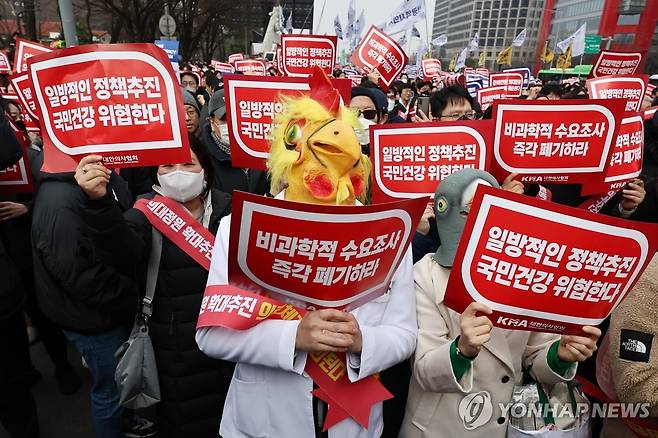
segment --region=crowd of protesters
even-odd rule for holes
[[[209,331],[195,335],[197,318],[209,273],[166,237],[157,234],[143,212],[133,207],[135,201],[160,195],[182,205],[211,234],[219,233],[221,219],[230,214],[233,190],[272,196],[267,171],[233,167],[222,76],[207,65],[183,65],[180,76],[186,127],[192,152],[190,162],[112,171],[102,166],[97,155],[84,158],[74,173],[42,173],[41,136],[25,130],[31,144],[27,150],[36,189],[32,195],[2,194],[0,207],[0,338],[5,347],[0,357],[0,422],[12,438],[40,437],[37,412],[30,388],[41,376],[30,360],[30,343],[42,341],[51,360],[60,393],[70,395],[80,391],[81,379],[70,363],[78,358],[67,356],[67,342],[78,351],[91,376],[91,410],[97,438],[154,436],[211,438],[219,436],[222,412],[230,416],[225,437],[303,436],[276,428],[274,417],[285,413],[287,404],[270,393],[258,400],[258,391],[239,373],[255,373],[263,385],[301,371],[261,364],[259,356],[248,349],[262,340],[255,338],[216,337]],[[601,328],[585,327],[581,336],[559,336],[493,328],[485,305],[474,303],[460,315],[441,304],[454,257],[444,252],[460,240],[444,217],[436,218],[436,206],[427,207],[411,243],[414,267],[403,265],[392,286],[416,295],[415,315],[404,323],[412,326],[414,350],[381,371],[381,382],[396,396],[382,405],[383,430],[340,435],[330,430],[328,436],[449,437],[505,437],[506,426],[495,418],[483,428],[467,432],[456,412],[460,399],[468,392],[488,391],[496,402],[509,402],[514,383],[522,380],[523,369],[532,366],[533,378],[546,383],[567,382],[579,373],[594,381],[594,356],[607,322]],[[364,155],[370,154],[369,126],[382,124],[491,119],[490,111],[483,111],[463,84],[413,78],[405,73],[384,91],[374,70],[352,88],[350,105],[362,127],[354,132]],[[127,339],[145,286],[149,262],[156,248],[160,255],[152,314],[148,322],[156,358],[162,397],[154,415],[122,408],[115,384],[116,352]],[[645,122],[643,173],[608,201],[600,214],[658,223],[658,116]],[[634,401],[651,403],[651,415],[658,417],[658,351],[652,351],[646,362],[614,362],[613,367],[623,378],[623,395]],[[619,342],[619,330],[626,326],[621,315],[636,319],[635,328],[653,336],[656,332],[655,278],[638,283],[637,292],[611,317],[612,342]],[[4,101],[0,119],[0,168],[7,168],[19,159],[21,150],[8,120],[25,131],[19,103]],[[535,184],[523,184],[511,176],[501,182],[476,172],[439,189],[474,196],[474,181],[535,197],[543,188]],[[532,80],[521,99],[569,100],[589,98],[584,85]],[[556,203],[576,207],[583,202],[578,185],[546,185]],[[246,404],[227,396],[235,382],[242,382],[236,390],[253,393]],[[643,107],[658,105],[656,94],[643,102]],[[398,302],[400,313],[414,301]],[[315,436],[327,436],[316,424]],[[236,368],[234,362],[256,364]],[[401,296],[393,289],[391,301]],[[345,76],[339,68],[332,76]],[[66,424],[58,436],[66,437]]]

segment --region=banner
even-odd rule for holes
[[[508,73],[517,72],[522,74],[523,78],[523,88],[526,89],[529,87],[529,83],[531,75],[531,71],[530,68],[526,67],[521,67],[519,68],[512,68],[504,69],[503,71],[504,73]]]
[[[383,30],[390,34],[393,34],[411,29],[414,24],[420,20],[424,20],[426,16],[425,7],[425,0],[402,0],[402,3],[395,8],[391,17],[384,26]]]
[[[654,116],[658,107],[658,106],[653,106],[655,107],[650,107],[644,110],[643,115],[643,119],[646,120],[651,120]]]
[[[6,53],[4,51],[0,51],[0,74],[7,74],[11,73],[11,66],[8,58]]]
[[[638,115],[633,115],[622,119],[611,158],[605,173],[603,181],[585,181],[582,186],[581,193],[582,196],[593,194],[604,193],[613,190],[619,190],[623,189],[627,182],[636,178],[640,175],[642,169],[644,144],[644,122],[642,116]]]
[[[32,119],[38,120],[39,119],[37,107],[34,97],[34,93],[32,87],[32,83],[26,72],[22,74],[15,74],[9,77],[9,79],[24,110],[24,111],[28,113]]]
[[[497,86],[493,87],[482,88],[477,90],[477,100],[483,111],[487,110],[494,102],[494,101],[506,98],[507,94],[506,87],[504,86]]]
[[[590,98],[595,99],[626,99],[625,111],[630,112],[636,112],[640,110],[648,79],[648,75],[634,75],[630,76],[610,76],[591,79],[587,79],[586,84]]]
[[[423,59],[421,63],[422,73],[424,81],[428,81],[435,78],[440,77],[440,73],[442,69],[441,61],[437,59]]]
[[[457,252],[446,290],[444,305],[460,313],[472,302],[484,303],[494,311],[488,316],[494,326],[507,329],[565,334],[580,334],[583,325],[599,325],[630,291],[655,253],[658,242],[658,229],[656,225],[623,220],[568,207],[481,185],[476,192]]]
[[[32,192],[34,189],[30,167],[25,150],[29,147],[30,143],[24,133],[18,129],[12,120],[7,117],[7,121],[11,127],[21,145],[22,151],[22,156],[16,163],[3,170],[0,170],[0,193],[17,193]]]
[[[493,118],[495,125],[493,148],[494,159],[492,163],[492,172],[500,181],[512,173],[520,173],[522,183],[546,183],[571,184],[597,180],[602,181],[611,156],[620,122],[624,111],[624,102],[620,100],[514,101],[505,100],[494,102]]]
[[[515,72],[513,73],[491,73],[489,76],[489,86],[493,87],[504,86],[508,97],[516,97],[521,96],[524,84],[524,77],[522,73]]]
[[[381,76],[380,80],[384,85],[386,90],[392,83],[402,72],[408,60],[407,55],[397,42],[373,25],[369,30],[364,38],[355,50],[351,58],[351,62],[356,66],[362,69],[370,70],[374,69],[378,71]]]
[[[217,72],[224,74],[230,74],[234,73],[234,67],[230,63],[226,63],[214,60],[212,60],[211,63],[212,68]]]
[[[363,81],[363,76],[359,74],[350,74],[346,75],[347,80],[348,78],[352,83],[352,87],[356,87],[360,86],[362,79]]]
[[[282,62],[283,56],[282,49],[280,44],[278,44],[276,50],[276,60],[277,70],[279,74],[279,76],[283,76],[284,75],[284,71]]]
[[[282,63],[285,74],[294,77],[305,77],[309,76],[315,66],[321,67],[328,76],[332,74],[335,64],[337,37],[333,36],[307,35],[294,35],[281,35],[281,39]]]
[[[29,58],[45,53],[49,53],[54,50],[35,42],[18,37],[16,37],[15,42],[14,69],[16,73],[26,72],[28,69],[27,63]]]
[[[155,45],[165,51],[171,63],[179,63],[179,41],[169,40],[155,40],[154,43]]]
[[[46,172],[66,172],[75,170],[78,161],[88,154],[102,154],[104,165],[111,167],[151,166],[166,163],[179,163],[189,160],[190,154],[181,93],[167,56],[162,50],[149,43],[88,45],[64,49],[40,55],[29,60],[29,73],[41,123],[44,148],[44,164],[42,170]]]
[[[370,128],[371,157],[373,164],[372,202],[377,203],[427,196],[433,197],[437,187],[444,178],[464,168],[488,169],[489,157],[487,146],[493,137],[493,123],[488,121],[465,121],[430,123],[417,123],[406,125],[375,125]]]
[[[236,72],[240,72],[248,76],[266,76],[266,66],[264,62],[259,60],[251,59],[246,60],[238,60],[233,63]]]
[[[230,64],[234,64],[237,60],[238,61],[244,60],[244,56],[242,53],[238,53],[236,54],[232,54],[228,56],[228,61]]]
[[[646,54],[646,51],[632,52],[622,52],[603,50],[599,54],[594,62],[594,65],[590,73],[589,78],[595,78],[603,76],[616,75],[634,75],[642,63],[643,58]]]
[[[229,136],[232,150],[231,159],[233,166],[251,168],[266,169],[266,163],[270,148],[269,135],[272,131],[274,117],[282,110],[281,96],[297,96],[310,89],[307,78],[248,77],[236,75],[227,75],[224,79],[225,99],[227,111],[227,122],[229,129]],[[345,104],[349,105],[351,94],[351,82],[347,79],[331,79],[332,84],[338,89]]]
[[[306,309],[329,308],[351,310],[387,292],[394,273],[404,257],[428,200],[423,198],[393,203],[362,206],[326,206],[291,202],[235,191],[233,196],[229,258],[229,283],[236,287],[266,295]]]

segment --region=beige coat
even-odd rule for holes
[[[619,401],[625,403],[649,403],[649,410],[650,420],[658,421],[658,255],[656,255],[648,266],[645,272],[628,296],[612,313],[610,325],[607,333],[610,347],[606,358],[610,363],[614,388]],[[620,358],[621,341],[621,329],[644,333],[653,337],[651,346],[647,351],[649,357],[647,362],[629,360]],[[634,435],[621,420],[605,420],[601,438],[633,437]]]
[[[522,367],[532,366],[531,373],[536,380],[549,384],[570,380],[575,376],[576,366],[569,370],[565,378],[553,372],[547,362],[547,353],[552,343],[559,339],[558,335],[505,330],[494,327],[491,337],[460,381],[455,379],[450,360],[449,351],[451,342],[460,334],[459,321],[460,315],[444,306],[443,299],[450,271],[434,262],[431,255],[427,255],[414,266],[419,331],[405,417],[400,434],[400,438],[440,438],[469,437],[506,438],[507,419],[502,417],[499,404],[506,404],[510,401],[514,385],[522,380]],[[477,400],[483,401],[481,415],[469,415],[464,401],[460,415],[460,403],[465,396],[481,392]],[[478,406],[473,406],[472,412],[478,412]]]

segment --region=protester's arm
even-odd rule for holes
[[[20,144],[6,118],[5,112],[0,110],[0,143],[3,147],[0,147],[0,169],[5,169],[18,161],[21,157],[22,153]]]
[[[435,304],[435,291],[416,283],[416,290],[418,325],[418,335],[413,372],[414,376],[424,391],[447,393],[461,392],[466,393],[471,391],[473,386],[473,376],[472,367],[470,363],[465,371],[459,363],[454,369],[451,357],[451,350],[455,348],[453,339],[451,338],[448,325],[445,319],[449,310],[440,311],[441,304]]]
[[[561,360],[557,355],[557,344],[559,344],[560,336],[551,334],[541,333],[533,333],[529,336],[523,356],[523,368],[530,369],[533,376],[538,382],[550,384],[569,381],[575,377],[577,367],[577,363],[567,363]]]
[[[240,331],[219,327],[198,328],[195,338],[200,350],[210,357],[237,362],[267,366],[301,374],[305,366],[307,353],[295,349],[296,338],[299,321],[270,320],[262,322],[247,330]],[[226,216],[221,220],[213,250],[213,257],[207,285],[223,285],[228,284],[227,258],[229,249],[228,244],[230,233],[230,224],[231,216]]]
[[[57,210],[53,216],[48,229],[41,232],[46,236],[53,236],[46,239],[41,239],[35,243],[35,250],[50,274],[66,291],[91,307],[104,309],[113,314],[129,314],[133,311],[138,292],[136,285],[133,280],[123,275],[115,268],[103,260],[96,245],[87,237],[80,232],[79,225],[80,219],[77,212],[65,207]]]
[[[417,334],[416,305],[413,278],[412,252],[408,250],[393,278],[388,300],[381,303],[372,302],[370,306],[384,307],[380,322],[375,325],[370,325],[367,320],[359,324],[362,341],[361,353],[348,353],[348,376],[352,382],[361,379],[388,368],[410,357],[413,353],[415,347]]]

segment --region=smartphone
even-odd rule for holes
[[[417,110],[422,111],[425,116],[430,117],[430,97],[428,96],[419,96],[417,100]]]

